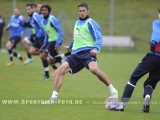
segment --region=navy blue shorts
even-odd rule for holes
[[[55,49],[56,42],[54,41],[50,42],[49,43],[44,50],[44,52],[48,54],[51,59],[53,59],[57,54],[58,56],[58,53]]]
[[[13,45],[12,49],[13,48],[16,48],[16,46],[21,40],[21,38],[17,36],[13,37],[11,37],[10,40]]]
[[[84,68],[84,66],[87,70],[89,68],[88,65],[91,61],[97,61],[97,58],[96,57],[91,55],[90,50],[84,50],[86,51],[82,51],[78,53],[74,54],[71,55],[67,57],[66,61],[68,62],[71,69],[70,73],[73,74],[78,72]]]
[[[36,38],[34,42],[33,43],[33,47],[38,48],[36,49],[40,49],[44,42],[44,37],[40,37],[42,38]]]
[[[136,85],[136,84],[141,77],[148,73],[149,73],[149,76],[144,84],[144,86],[148,85],[152,85],[153,89],[154,89],[157,83],[160,79],[160,56],[155,55],[150,53],[147,53],[142,60],[137,66],[135,70],[133,72],[131,76],[129,81],[130,81],[131,84]]]

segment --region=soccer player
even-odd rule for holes
[[[15,51],[17,45],[21,40],[23,32],[24,26],[23,20],[25,19],[23,15],[20,14],[20,10],[17,8],[15,8],[13,12],[14,15],[11,16],[10,21],[7,27],[4,28],[5,31],[10,30],[10,40],[6,43],[6,47],[9,53],[10,59],[10,60],[7,64],[6,62],[6,66],[12,66],[13,64],[13,56],[17,57],[21,60],[22,64],[25,60],[22,56]]]
[[[60,88],[61,88],[64,76],[67,72],[71,72],[69,73],[74,74],[78,72],[84,68],[84,67],[94,74],[94,75],[98,77],[98,79],[104,83],[109,89],[112,96],[117,96],[118,98],[118,92],[113,86],[105,74],[105,73],[100,70],[98,66],[97,59],[98,52],[100,51],[102,44],[103,39],[102,41],[101,29],[97,22],[96,22],[88,16],[89,12],[89,9],[87,3],[82,3],[78,5],[79,20],[76,21],[74,29],[73,40],[72,45],[71,43],[72,49],[72,54],[69,56],[67,58],[58,69],[55,78],[53,91],[52,95],[50,99],[44,102],[44,104],[49,104],[53,102],[57,99],[59,92]]]
[[[30,47],[31,43],[32,45],[35,39],[35,29],[33,28],[28,28],[27,26],[26,31],[26,37],[23,39],[22,43],[27,54],[27,58],[24,62],[24,64],[27,64],[32,62],[33,61],[32,56],[29,52]]]
[[[157,83],[160,79],[160,8],[158,11],[158,19],[153,22],[152,27],[152,33],[150,43],[150,50],[137,66],[133,72],[126,85],[122,96],[121,98],[121,102],[118,104],[116,108],[111,108],[111,110],[122,111],[124,111],[124,106],[125,108],[126,102],[128,102],[129,101],[131,97],[135,87],[139,79],[146,74],[149,73],[149,75],[145,82],[144,83],[144,93],[143,98],[144,96],[144,101],[143,105],[142,112],[149,112],[150,108],[149,102],[150,102],[153,90],[155,89]]]
[[[41,55],[41,57],[43,60],[47,59],[49,64],[52,66],[53,70],[52,74],[55,74],[56,72],[57,67],[55,65],[56,61],[54,61],[54,57],[59,54],[58,53],[58,52],[60,49],[63,38],[63,30],[60,24],[60,21],[54,16],[50,14],[51,12],[51,7],[48,5],[43,5],[41,8],[41,13],[42,13],[44,18],[43,20],[43,24],[44,28],[47,33],[48,37],[47,41],[44,41],[44,45],[43,46],[41,49],[41,50],[45,47],[44,51]]]
[[[41,15],[38,13],[33,11],[32,6],[32,4],[27,4],[26,7],[26,11],[29,16],[29,21],[25,23],[26,25],[26,26],[34,28],[36,32],[35,38],[34,42],[29,51],[31,55],[37,55],[41,54],[39,52],[39,50],[43,44],[45,39],[47,39],[46,33],[43,27],[42,22],[42,15]],[[42,78],[41,80],[47,80],[51,79],[49,77],[49,69],[47,60],[42,60],[43,65],[45,74]]]
[[[31,63],[33,61],[32,56],[29,52],[30,47],[31,43],[32,45],[35,39],[35,37],[36,33],[35,35],[36,32],[34,28],[32,27],[26,27],[26,37],[23,39],[22,43],[27,54],[27,58],[24,63],[25,64]],[[35,13],[37,9],[36,7],[36,4],[30,4],[32,5],[32,9]]]

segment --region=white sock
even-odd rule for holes
[[[111,83],[108,87],[111,94],[112,94],[112,93],[117,91]]]
[[[57,99],[58,97],[58,92],[57,91],[53,91],[51,99],[52,98],[53,98]]]
[[[66,56],[63,54],[61,54],[61,58],[64,58]]]
[[[45,71],[49,71],[49,67],[45,67],[44,70]]]

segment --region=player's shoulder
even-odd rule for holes
[[[13,15],[9,18],[14,19],[15,17],[15,15]]]
[[[156,20],[154,20],[153,23],[154,24],[160,23],[160,20],[158,19]]]
[[[90,24],[92,26],[99,26],[99,25],[96,21],[91,18],[88,18],[88,24]]]
[[[37,12],[34,12],[33,15],[33,17],[42,17],[42,15]]]
[[[19,19],[22,20],[26,19],[25,18],[23,15],[19,15]]]

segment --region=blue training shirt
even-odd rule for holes
[[[152,41],[158,44],[159,42],[160,44],[160,20],[155,20],[152,24],[152,30],[151,41]]]
[[[53,17],[50,22],[50,26],[52,26],[54,30],[55,28],[58,33],[58,39],[56,40],[56,44],[57,46],[61,46],[63,39],[63,37],[64,33],[62,28],[60,24],[60,21],[55,17]],[[50,15],[47,19],[43,19],[43,23],[45,26],[48,22]],[[44,44],[47,44],[48,43],[48,39],[47,38],[44,42]]]
[[[102,45],[103,39],[102,38],[101,29],[99,25],[95,21],[91,19],[92,20],[89,20],[88,25],[89,33],[90,31],[91,35],[93,38],[95,42],[95,45],[92,47],[85,47],[74,50],[72,50],[72,54],[75,54],[81,51],[86,50],[97,49],[95,50],[100,51]],[[91,18],[88,18],[84,20],[80,20],[76,21],[76,24],[79,26],[83,25],[83,24],[89,19]],[[70,46],[72,46],[72,44],[74,44],[74,40],[73,39],[73,43],[72,42]]]
[[[26,37],[29,38],[30,38],[31,32],[31,28],[27,27],[26,28]]]
[[[35,28],[36,34],[36,38],[46,37],[45,38],[44,40],[47,39],[46,33],[43,27],[42,22],[43,18],[42,15],[38,14],[40,13],[35,12],[29,17],[29,21],[32,27]]]
[[[152,30],[151,41],[149,41],[155,43],[155,45],[160,44],[160,20],[159,19],[155,20],[152,24]],[[160,56],[160,53],[159,52],[155,52],[155,56],[156,55]],[[151,52],[150,51],[150,53],[151,53]]]
[[[18,16],[12,15],[10,19],[10,21],[7,27],[7,30],[11,30],[10,33],[10,37],[16,37],[14,36],[19,37],[21,38],[23,34],[23,30],[25,26],[24,25],[23,20],[25,19],[24,16],[20,15]]]

